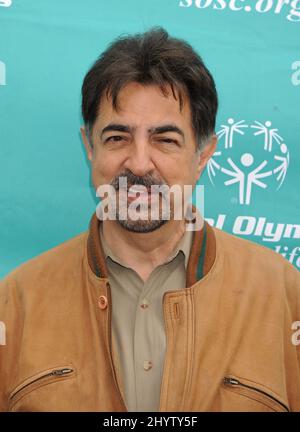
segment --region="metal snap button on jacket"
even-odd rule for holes
[[[108,301],[106,296],[103,295],[99,297],[98,301],[98,305],[100,309],[106,309],[108,304]]]

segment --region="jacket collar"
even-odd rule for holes
[[[189,287],[205,276],[210,270],[215,260],[216,254],[216,243],[215,234],[212,228],[205,220],[203,226],[199,231],[193,231],[193,238],[186,273],[186,287]],[[89,230],[87,240],[87,255],[89,265],[92,271],[97,277],[104,278],[108,278],[108,271],[105,260],[105,256],[101,242],[99,231],[99,225],[101,222],[98,218],[95,211],[90,221]],[[195,207],[193,205],[193,211],[196,211]]]

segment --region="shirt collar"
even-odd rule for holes
[[[193,237],[192,244],[189,256],[186,274],[186,287],[190,287],[205,276],[211,269],[216,259],[216,237],[213,229],[205,220],[204,223],[193,231],[192,232]],[[90,223],[87,238],[87,259],[90,270],[99,278],[108,278],[108,271],[99,233],[99,226],[101,222],[98,218],[95,211],[90,221]],[[192,205],[193,213],[198,215],[199,213],[196,207]],[[197,217],[193,220],[197,221]]]
[[[168,263],[174,259],[178,254],[181,251],[184,255],[185,269],[187,269],[188,262],[191,248],[193,239],[193,231],[185,231],[179,242],[172,253],[169,256],[164,263]],[[119,259],[109,246],[105,240],[103,234],[102,224],[99,224],[99,230],[100,240],[102,245],[105,258],[109,257],[116,262],[125,267],[129,267]]]

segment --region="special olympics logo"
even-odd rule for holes
[[[281,187],[285,179],[289,164],[290,158],[288,148],[283,139],[278,133],[278,129],[274,128],[269,120],[262,123],[254,120],[253,124],[246,124],[245,120],[237,121],[230,117],[225,124],[221,125],[221,129],[217,133],[219,140],[218,149],[209,161],[207,167],[208,175],[212,185],[221,180],[228,187],[235,185],[237,186],[238,198],[240,204],[250,205],[251,199],[255,187],[265,189],[274,187],[277,190]]]
[[[0,0],[0,7],[10,7],[12,4],[12,0]]]

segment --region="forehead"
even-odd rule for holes
[[[166,85],[164,92],[158,85],[143,85],[139,83],[133,82],[124,86],[117,95],[117,106],[113,107],[113,101],[111,95],[104,94],[100,102],[98,116],[98,120],[101,124],[113,120],[125,120],[129,122],[136,123],[137,125],[141,123],[151,125],[164,122],[176,122],[187,127],[191,127],[191,110],[189,100],[185,93],[182,91],[182,107],[180,103],[178,91],[174,90],[174,95],[170,85]]]

